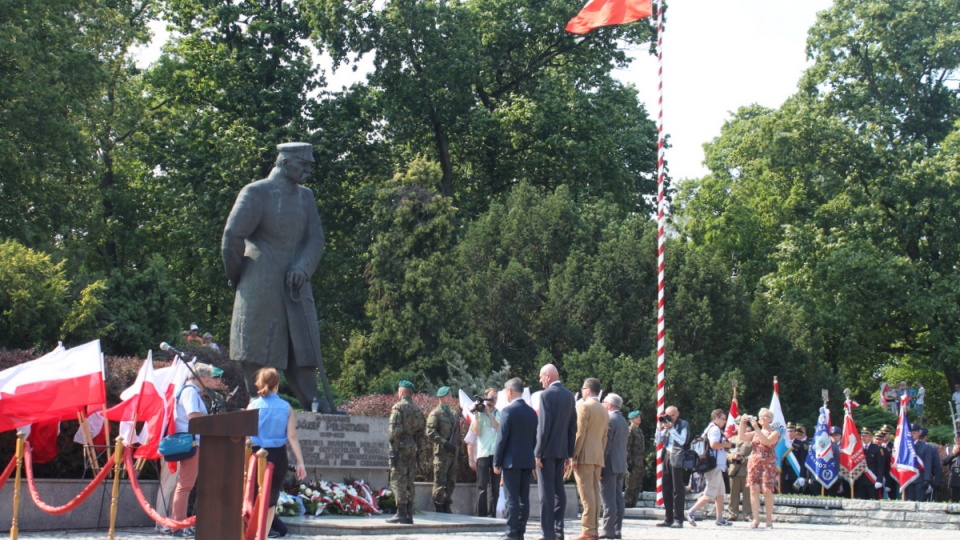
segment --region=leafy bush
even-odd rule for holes
[[[57,342],[62,323],[69,313],[69,282],[63,269],[63,263],[52,263],[50,256],[27,248],[15,241],[8,240],[0,243],[0,346],[12,348],[30,348]]]

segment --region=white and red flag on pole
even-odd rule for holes
[[[0,372],[0,431],[5,431],[48,420],[76,417],[76,413],[88,405],[102,405],[106,401],[102,361],[99,339],[68,350],[60,346],[47,355]]]
[[[729,410],[724,432],[725,437],[729,439],[736,435],[738,430],[739,417],[738,404],[737,399],[733,397]]]
[[[571,33],[578,34],[585,34],[599,27],[622,24],[636,21],[651,16],[653,12],[652,0],[590,0],[579,13],[567,23],[566,30]]]
[[[183,385],[189,373],[183,361],[177,358],[171,366],[154,370],[151,351],[140,370],[134,383],[120,394],[123,402],[107,410],[107,419],[121,422],[120,433],[127,445],[140,444],[134,454],[136,458],[159,459],[158,445],[160,440],[169,432],[175,408],[174,397],[176,388]],[[145,422],[139,434],[135,432],[135,422]]]
[[[851,484],[863,474],[867,474],[872,483],[876,481],[876,476],[867,468],[865,454],[860,435],[848,408],[845,414],[839,460],[840,474]]]

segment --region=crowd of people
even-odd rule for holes
[[[530,513],[529,494],[534,477],[538,483],[540,540],[563,539],[566,502],[564,480],[574,477],[581,506],[579,540],[620,537],[624,509],[635,505],[642,479],[645,444],[639,412],[622,413],[623,400],[614,393],[601,394],[601,381],[591,378],[584,380],[577,397],[561,383],[555,366],[548,364],[540,370],[541,391],[536,410],[523,398],[524,382],[518,378],[508,381],[503,389],[508,405],[497,409],[497,389],[487,389],[471,411],[470,427],[465,431],[470,465],[477,473],[477,516],[495,516],[500,485],[505,496],[507,531],[502,540],[523,539]],[[678,528],[697,525],[699,512],[712,504],[717,526],[729,526],[734,521],[746,521],[748,528],[773,528],[774,493],[789,493],[873,499],[888,498],[921,501],[934,500],[943,480],[942,464],[948,465],[951,500],[960,503],[960,436],[947,449],[944,463],[937,447],[927,442],[928,430],[916,424],[909,426],[915,450],[924,466],[920,477],[901,494],[890,468],[894,432],[887,424],[874,431],[864,428],[860,434],[867,468],[872,474],[861,474],[853,484],[841,479],[825,489],[804,465],[813,444],[803,425],[787,424],[785,434],[774,427],[774,412],[764,408],[754,416],[742,414],[735,428],[727,429],[727,411],[715,409],[700,437],[711,455],[708,468],[692,474],[687,459],[695,434],[676,406],[669,406],[657,419],[654,441],[663,445],[662,492],[666,517],[656,526]],[[416,388],[409,381],[400,381],[399,400],[390,419],[392,485],[398,501],[397,515],[387,520],[393,523],[413,523],[413,455],[421,437],[433,442],[435,482],[433,500],[438,512],[450,512],[452,453],[456,452],[461,419],[450,410],[450,389],[442,386],[437,393],[438,403],[424,427],[423,414],[410,399]],[[801,472],[778,462],[776,447],[783,436]],[[835,425],[830,432],[834,456],[840,456],[841,429]],[[687,490],[700,494],[690,508],[684,507]],[[691,491],[685,480],[693,476],[700,480]]]
[[[434,456],[433,502],[437,512],[451,512],[454,470],[461,435],[465,431],[470,465],[477,473],[477,516],[495,516],[502,485],[507,526],[504,540],[522,540],[530,514],[530,489],[535,474],[539,496],[540,538],[547,540],[563,539],[566,502],[565,479],[574,476],[582,509],[580,534],[574,539],[620,538],[625,507],[634,506],[640,490],[645,450],[639,410],[623,415],[623,398],[611,392],[601,398],[601,382],[594,378],[585,379],[577,397],[561,383],[556,367],[550,363],[542,367],[539,378],[542,388],[536,410],[523,398],[525,387],[520,377],[506,381],[503,390],[507,405],[497,409],[498,390],[487,389],[471,410],[470,430],[463,430],[461,418],[450,410],[452,390],[445,386],[436,391],[437,405],[424,421],[423,413],[411,399],[417,387],[406,379],[398,383],[399,402],[392,408],[389,425],[391,484],[397,503],[397,513],[387,522],[413,524],[414,473],[417,447],[424,438],[432,444]]]

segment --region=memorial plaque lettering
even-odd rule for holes
[[[302,412],[296,413],[297,431],[307,468],[359,468],[386,469],[388,465],[388,418],[318,414]]]

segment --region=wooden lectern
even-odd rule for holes
[[[199,472],[196,486],[197,490],[195,510],[197,516],[196,535],[198,540],[237,540],[242,538],[241,517],[242,512],[245,441],[246,437],[256,435],[258,431],[258,410],[245,410],[236,412],[198,417],[189,420],[189,433],[201,435],[199,454]]]

